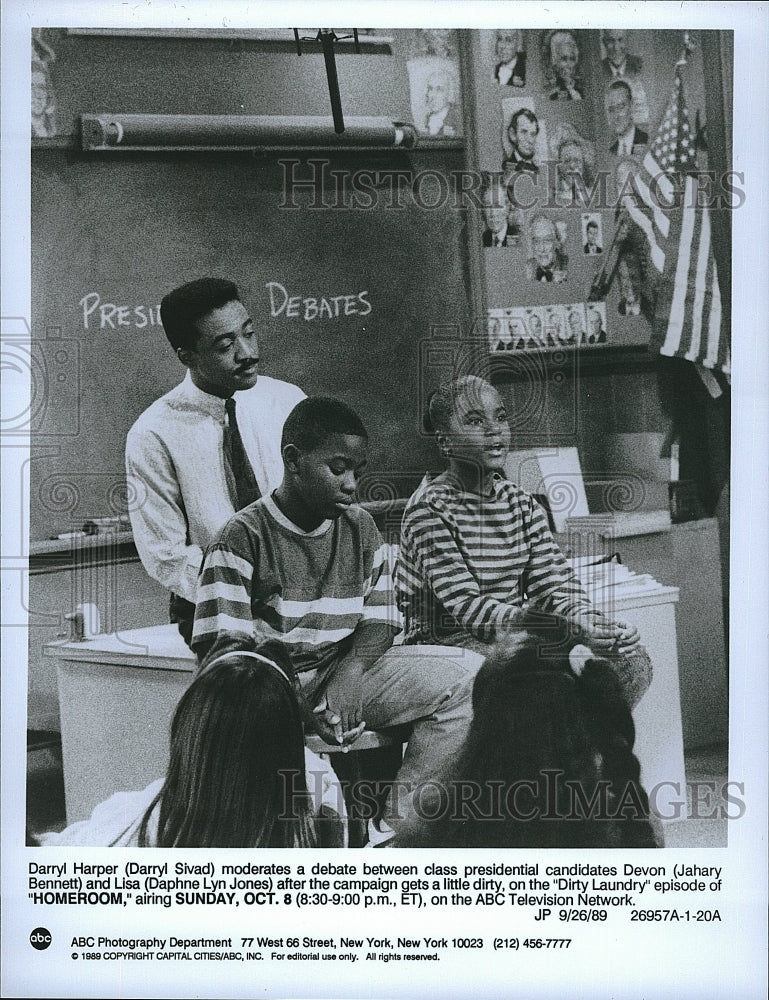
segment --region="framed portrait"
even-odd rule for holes
[[[462,116],[458,66],[453,60],[436,56],[427,56],[407,61],[413,122],[419,133],[424,136],[454,138],[462,135]]]
[[[581,216],[581,232],[583,251],[584,255],[599,255],[603,253],[604,244],[603,239],[603,222],[600,213],[583,213]]]
[[[585,344],[590,345],[599,345],[607,343],[606,303],[602,302],[591,302],[586,305],[586,329]]]
[[[525,32],[516,28],[502,28],[492,32],[484,32],[483,36],[489,51],[488,61],[491,66],[490,80],[501,88],[522,88],[526,86],[526,62],[527,58]]]

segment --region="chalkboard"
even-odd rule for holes
[[[381,153],[317,155],[323,166],[293,157],[293,165],[247,153],[155,153],[102,156],[37,149],[32,163],[32,233],[33,445],[31,455],[30,538],[37,540],[80,527],[85,520],[124,512],[126,501],[122,458],[126,433],[140,413],[186,374],[164,336],[157,307],[163,295],[178,284],[209,273],[236,280],[259,331],[266,374],[298,384],[305,392],[338,395],[359,411],[371,434],[371,468],[397,484],[410,483],[436,462],[432,443],[418,435],[423,395],[425,346],[434,328],[466,327],[469,319],[465,219],[440,179],[462,169],[458,151],[434,150],[427,154]],[[288,170],[292,179],[318,182],[284,193]],[[362,181],[353,204],[353,176]],[[393,180],[393,170],[407,171],[400,181]]]

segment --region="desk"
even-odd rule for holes
[[[100,636],[88,641],[52,643],[46,647],[46,654],[56,657],[60,703],[67,823],[88,817],[95,806],[116,791],[142,788],[162,774],[166,769],[169,725],[176,703],[192,678],[195,662],[174,626],[168,624]],[[636,752],[642,765],[642,779],[651,796],[654,787],[668,782],[657,797],[658,811],[672,819],[676,803],[686,800],[674,609],[679,594],[675,588],[658,587],[645,594],[612,601],[612,613],[635,622],[654,664],[653,684],[634,712],[637,730]]]
[[[606,540],[601,551],[619,553],[624,563],[638,573],[649,573],[656,581],[680,589],[676,629],[678,661],[681,685],[681,704],[684,744],[689,749],[728,741],[728,688],[727,653],[724,638],[724,621],[718,524],[714,517],[672,525],[669,531]],[[580,532],[572,530],[557,537],[562,551],[590,552],[597,545],[595,536],[580,536]]]
[[[95,806],[116,791],[140,789],[164,774],[167,766],[170,722],[178,700],[192,679],[196,661],[174,625],[165,624],[96,637],[89,641],[54,643],[45,646],[45,654],[56,656],[67,823],[87,818]]]
[[[686,817],[686,792],[680,691],[676,636],[675,605],[678,600],[678,588],[660,586],[646,595],[613,600],[605,610],[620,620],[626,620],[636,625],[653,664],[654,674],[651,686],[633,712],[636,729],[635,752],[641,764],[641,780],[649,795],[651,804],[663,819],[675,820]]]
[[[94,603],[100,610],[103,629],[108,632],[132,629],[168,621],[168,592],[148,576],[141,564],[130,536],[122,534],[73,539],[69,543],[52,541],[30,544],[28,592],[28,628],[29,650],[28,685],[28,728],[58,730],[60,725],[55,662],[44,655],[45,646],[69,632],[64,615],[81,603]]]

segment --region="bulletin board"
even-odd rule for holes
[[[478,211],[473,238],[483,260],[483,289],[488,310],[489,351],[496,354],[570,345],[594,348],[648,345],[651,333],[650,313],[645,296],[652,278],[642,241],[618,269],[609,257],[619,227],[618,191],[623,179],[621,161],[639,162],[656,134],[672,92],[676,60],[681,56],[683,32],[658,30],[617,32],[610,52],[603,32],[565,29],[556,31],[498,29],[472,33],[473,128],[478,167],[487,179],[497,174],[507,195],[508,224],[504,242],[492,241],[488,212]],[[620,147],[608,107],[610,88],[619,81],[630,90],[629,119],[635,131],[629,152]],[[525,108],[537,121],[532,163],[517,167],[509,127],[515,113]],[[702,53],[696,39],[684,75],[693,135],[696,129],[696,115],[705,105]],[[579,173],[587,191],[596,191],[595,202],[586,205],[574,192],[573,173]],[[613,273],[613,280],[600,296],[590,293]],[[540,265],[548,256],[547,243],[556,245],[546,268]],[[698,153],[698,167],[707,168],[707,153]],[[564,59],[569,67],[565,78],[558,69]]]

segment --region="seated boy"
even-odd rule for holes
[[[429,416],[440,450],[448,460],[448,468],[433,480],[423,482],[407,504],[402,524],[400,555],[396,585],[399,605],[405,616],[405,644],[441,643],[484,652],[500,630],[518,627],[529,605],[569,618],[577,632],[604,656],[617,655],[616,669],[624,681],[631,708],[648,686],[651,667],[634,626],[609,620],[591,603],[550,533],[545,515],[535,500],[505,477],[504,471],[511,433],[502,399],[492,385],[477,376],[467,376],[441,386],[430,401]]]
[[[275,491],[232,516],[205,555],[199,580],[192,644],[201,661],[270,638],[286,643],[307,702],[314,710],[315,727],[327,742],[352,743],[365,726],[374,730],[411,723],[412,731],[394,789],[407,792],[435,776],[443,759],[455,753],[465,737],[471,715],[471,687],[482,657],[467,652],[391,647],[399,628],[387,551],[371,516],[353,503],[357,480],[366,464],[367,434],[358,416],[341,401],[318,397],[304,399],[290,413],[282,431],[283,481]],[[400,818],[398,795],[393,795],[386,819],[396,828]],[[404,796],[403,807],[409,811],[409,795]]]

